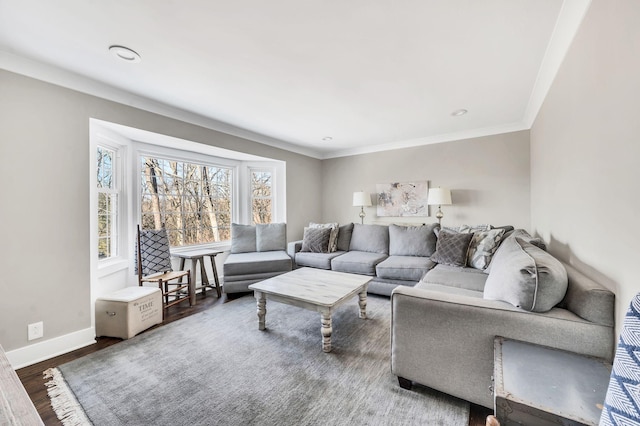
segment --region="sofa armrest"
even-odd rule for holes
[[[467,295],[410,287],[398,287],[392,292],[391,347],[391,371],[396,375],[486,407],[492,407],[493,343],[495,335],[612,360],[614,345],[614,328],[589,322],[564,309],[555,308],[546,313],[533,313],[520,310],[504,302],[487,300]]]
[[[287,247],[287,251],[288,255],[293,259],[291,260],[295,260],[295,254],[301,250],[302,246],[302,240],[297,240],[299,241],[293,241],[288,243]]]

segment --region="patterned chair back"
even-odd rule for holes
[[[172,271],[170,249],[169,242],[165,228],[158,230],[142,230],[138,229],[139,236],[136,242],[135,274],[138,275],[138,265],[141,264],[142,276],[147,276],[155,273]],[[140,262],[138,262],[138,253],[140,253]],[[138,251],[138,240],[140,249]]]
[[[632,299],[623,324],[613,364],[612,372],[600,421],[600,426],[619,425],[640,425],[640,292]]]

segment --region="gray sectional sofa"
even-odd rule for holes
[[[547,253],[542,241],[512,227],[465,227],[440,230],[438,224],[412,227],[349,224],[339,228],[336,252],[318,253],[309,244],[303,252],[304,240],[289,243],[287,249],[296,266],[305,266],[373,276],[368,292],[391,296],[392,317],[391,328],[391,368],[402,387],[409,388],[415,382],[486,407],[493,407],[493,338],[499,336],[612,360],[615,346],[614,293]]]
[[[554,259],[541,249],[532,245],[521,232],[502,241],[487,272],[472,268],[438,265],[426,274],[415,287],[398,287],[392,291],[391,360],[392,373],[398,376],[400,386],[408,388],[415,382],[489,408],[493,407],[492,381],[494,337],[499,336],[601,358],[612,362],[615,345],[614,310],[614,294],[599,284],[570,266]]]
[[[352,223],[338,227],[336,251],[327,253],[303,250],[303,240],[289,243],[287,250],[296,267],[312,267],[375,277],[369,282],[368,293],[390,296],[393,289],[398,286],[413,286],[432,268],[437,264],[429,258],[435,252],[437,239],[434,230],[439,229],[438,223],[414,227],[412,226],[355,224]]]

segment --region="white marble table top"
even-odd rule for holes
[[[341,301],[358,293],[373,277],[305,267],[253,284],[249,285],[250,289],[267,294],[277,295],[321,306],[332,307]]]

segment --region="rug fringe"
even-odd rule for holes
[[[92,424],[86,415],[84,411],[66,382],[60,371],[56,368],[49,368],[43,372],[44,380],[50,380],[45,383],[52,407],[58,418],[64,426],[83,426]]]

